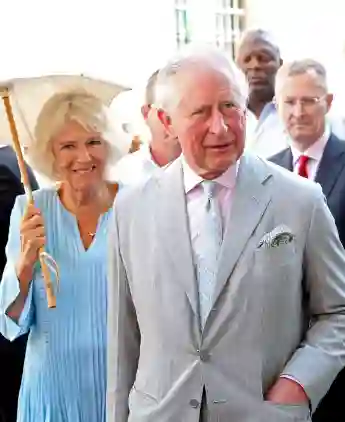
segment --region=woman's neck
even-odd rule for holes
[[[100,214],[106,212],[112,205],[116,192],[114,185],[104,182],[104,184],[96,187],[91,187],[87,189],[73,189],[73,187],[66,183],[62,183],[59,192],[60,199],[67,210],[77,215],[84,210],[92,211],[95,213]]]

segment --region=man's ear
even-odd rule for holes
[[[158,109],[157,111],[157,115],[160,121],[167,131],[170,132],[171,130],[171,119],[169,115],[162,109]]]
[[[333,101],[334,98],[333,94],[329,93],[326,96],[327,112],[329,112],[331,108]]]
[[[144,119],[145,120],[147,120],[149,112],[150,112],[151,106],[152,105],[146,104],[141,107],[141,112]]]

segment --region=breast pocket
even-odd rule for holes
[[[259,247],[255,250],[254,257],[254,264],[258,270],[268,270],[272,271],[276,269],[280,268],[284,266],[294,265],[296,257],[296,248],[295,241],[293,240],[289,243],[283,243],[277,246],[265,246]]]

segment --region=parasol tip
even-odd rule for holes
[[[9,97],[9,94],[11,90],[13,87],[13,83],[10,81],[6,82],[0,82],[0,94],[2,98],[7,97]]]

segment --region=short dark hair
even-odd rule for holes
[[[149,78],[146,85],[145,94],[145,101],[147,105],[151,105],[155,103],[156,98],[155,93],[155,89],[159,72],[158,68]]]
[[[281,55],[280,49],[273,36],[269,31],[259,28],[252,28],[254,29],[249,29],[243,33],[238,43],[237,44],[237,52],[245,42],[261,42],[265,43],[271,47],[272,47],[276,54],[280,59]]]

